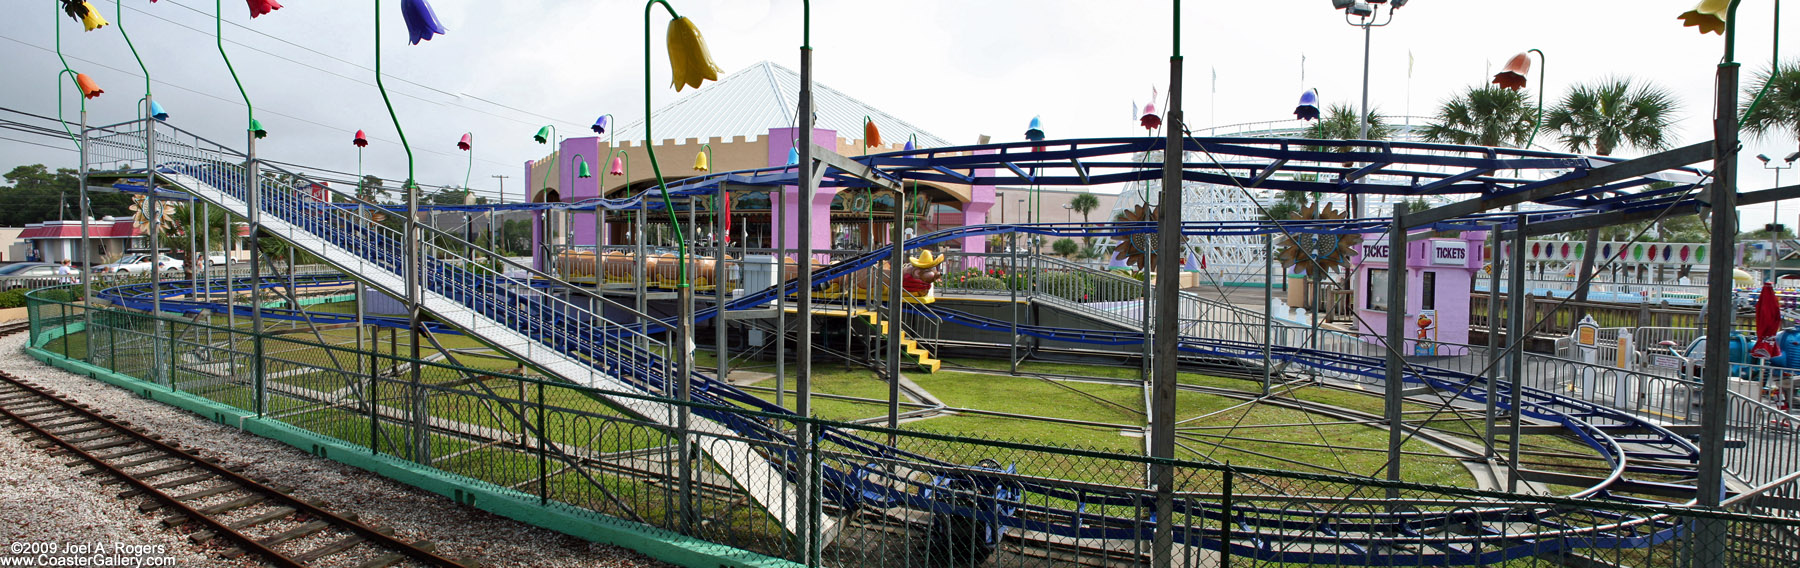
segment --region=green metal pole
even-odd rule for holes
[[[1769,82],[1765,81],[1758,94],[1739,120],[1740,124],[1759,108],[1773,82],[1774,77],[1779,71],[1779,22],[1780,4],[1779,0],[1774,1],[1774,27],[1773,50]],[[1734,38],[1728,38],[1727,58],[1728,62],[1732,57]],[[1737,3],[1733,2],[1731,16],[1735,17]],[[1734,33],[1735,29],[1734,23],[1728,23],[1728,30]]]
[[[76,72],[69,67],[61,49],[61,35],[60,30],[62,13],[53,3],[53,24],[55,32],[55,50],[64,68],[59,73],[59,83],[62,74],[67,73],[71,82],[75,84],[80,104],[80,110],[85,113],[85,95],[81,92]],[[58,120],[72,140],[76,142],[79,148],[81,141],[79,136],[69,129],[67,121],[63,119],[63,107],[59,86],[57,95],[58,111]]]
[[[215,35],[217,48],[245,102],[247,108],[249,124],[248,128],[253,132],[257,130],[258,125],[254,117],[254,108],[248,95],[223,46],[222,35],[222,0],[215,0]]]
[[[419,206],[414,167],[414,155],[385,87],[382,73],[380,0],[375,0],[374,7],[375,70],[378,89],[407,156],[407,178],[401,190],[405,193],[407,206],[406,239],[406,267],[405,271],[411,340],[410,354],[412,361],[410,368],[410,377],[415,389],[419,389],[421,352],[420,342],[422,323],[422,260],[418,218]],[[424,463],[428,462],[428,433],[421,429],[416,431],[414,457]],[[420,397],[424,396],[422,390],[417,390]]]
[[[690,260],[687,237],[676,214],[656,155],[652,130],[652,114],[650,20],[655,5],[661,4],[673,20],[682,18],[665,0],[651,0],[646,3],[644,19],[644,63],[645,145],[677,245],[677,302],[679,314],[675,346],[677,396],[684,403],[691,399],[691,341],[693,318],[691,281],[688,273]],[[692,534],[693,521],[689,428],[691,408],[683,404],[679,408],[677,420],[680,460],[680,524],[684,533]]]

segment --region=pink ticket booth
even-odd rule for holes
[[[1443,356],[1466,355],[1468,349],[1457,346],[1469,343],[1471,306],[1469,293],[1472,282],[1482,267],[1482,248],[1486,238],[1486,232],[1472,231],[1453,238],[1433,238],[1406,243],[1406,300],[1403,314],[1407,340],[1401,353],[1411,356]],[[1386,234],[1370,235],[1352,252],[1353,283],[1357,331],[1368,341],[1373,342],[1387,334],[1387,319],[1392,311],[1388,305],[1390,248]]]

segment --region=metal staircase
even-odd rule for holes
[[[588,308],[535,289],[529,279],[507,275],[534,271],[489,254],[493,267],[467,261],[463,254],[476,248],[448,234],[416,239],[421,258],[422,308],[434,317],[456,327],[554,377],[596,389],[649,396],[673,396],[671,363],[656,354],[669,352],[667,344],[649,335],[609,321]],[[314,184],[305,177],[261,162],[257,183],[249,183],[245,155],[165,125],[159,125],[154,149],[144,148],[142,131],[116,130],[95,138],[86,168],[111,169],[123,161],[145,165],[135,175],[154,170],[158,183],[245,218],[252,217],[250,202],[257,201],[261,230],[318,257],[391,296],[406,298],[405,249],[408,238],[399,230],[368,220],[356,207],[317,201],[307,189]],[[688,422],[698,448],[792,535],[799,529],[803,502],[784,465],[794,457],[742,441],[747,436],[762,440],[781,440],[784,435],[773,427],[728,414],[696,411]],[[680,415],[676,406],[639,398],[609,395],[606,400],[621,411],[674,430]],[[146,155],[156,155],[156,164],[146,164]]]
[[[903,326],[900,332],[900,342],[903,355],[919,368],[929,373],[935,373],[942,367],[942,362],[934,357],[930,351],[919,345],[918,341],[909,335]],[[865,323],[878,331],[881,337],[886,338],[889,332],[889,323],[878,311],[867,309],[860,309],[853,314],[856,319]]]

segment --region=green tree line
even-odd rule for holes
[[[53,171],[43,164],[20,165],[4,175],[5,185],[0,185],[0,226],[19,227],[27,224],[62,219],[79,220],[79,184],[78,171],[74,169],[60,168]],[[131,197],[125,194],[110,192],[90,192],[89,199],[93,217],[97,219],[107,216],[124,216],[130,213]]]

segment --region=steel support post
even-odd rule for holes
[[[1406,363],[1403,356],[1405,335],[1407,272],[1406,267],[1409,245],[1402,219],[1408,208],[1404,202],[1395,203],[1388,241],[1387,350],[1385,376],[1385,406],[1384,417],[1389,429],[1389,442],[1386,470],[1388,481],[1401,481],[1402,454],[1401,447],[1404,439],[1403,424],[1404,373]],[[1390,488],[1386,491],[1388,499],[1400,498],[1398,489]]]
[[[640,200],[639,210],[635,216],[636,244],[636,259],[634,266],[637,291],[635,308],[639,314],[647,314],[647,277],[646,268],[647,250],[646,239],[647,228],[645,218],[647,211],[645,204],[648,200]]]
[[[1309,303],[1310,325],[1308,341],[1308,346],[1312,349],[1320,349],[1319,341],[1321,329],[1320,309],[1325,304],[1320,296],[1321,288],[1321,283],[1325,276],[1316,261],[1309,266],[1307,282],[1308,290],[1307,295]],[[1315,368],[1309,367],[1309,373],[1316,381],[1320,375]],[[1309,258],[1316,259],[1309,252]]]
[[[1501,374],[1498,358],[1500,309],[1499,304],[1500,276],[1504,265],[1502,252],[1501,225],[1497,223],[1490,228],[1489,243],[1489,275],[1487,309],[1487,345],[1486,402],[1484,408],[1484,455],[1491,469],[1496,457],[1496,419],[1498,394],[1496,390]]]
[[[1736,175],[1738,148],[1737,93],[1740,67],[1729,59],[1718,68],[1715,110],[1715,159],[1712,184],[1708,201],[1712,212],[1710,245],[1714,252],[1708,266],[1708,285],[1705,320],[1706,336],[1713,339],[1704,346],[1706,360],[1715,362],[1730,361],[1730,342],[1717,339],[1730,337],[1735,317],[1730,275],[1737,259],[1731,252],[1738,230]],[[1731,364],[1708,364],[1703,370],[1699,475],[1696,487],[1698,504],[1703,507],[1718,507],[1726,490],[1724,474],[1724,445],[1729,416],[1728,386]],[[1715,519],[1699,519],[1691,566],[1724,566],[1728,523]]]
[[[1140,381],[1147,386],[1154,373],[1153,366],[1153,353],[1154,349],[1151,341],[1153,334],[1153,318],[1152,305],[1154,293],[1151,276],[1152,268],[1147,255],[1141,271],[1142,278],[1141,287],[1142,300],[1140,304],[1140,328],[1143,336],[1146,340],[1140,351]]]
[[[353,280],[356,315],[356,331],[358,374],[364,374],[365,370],[370,374],[369,379],[373,383],[374,379],[372,375],[373,362],[369,361],[365,367],[365,355],[363,351],[365,347],[366,320],[365,285],[359,280]],[[368,231],[365,205],[358,201],[357,206],[357,218],[360,230]],[[375,401],[370,397],[369,403],[372,407]]]
[[[1158,316],[1154,321],[1152,390],[1150,413],[1151,457],[1158,461],[1151,466],[1151,480],[1155,490],[1156,521],[1152,547],[1152,566],[1166,568],[1171,564],[1173,547],[1175,467],[1167,461],[1174,458],[1179,337],[1177,333],[1181,274],[1180,265],[1184,257],[1181,215],[1183,159],[1185,150],[1182,105],[1182,56],[1170,57],[1170,77],[1165,129],[1167,135],[1163,157],[1163,175],[1159,208],[1157,243],[1153,249],[1157,275],[1155,306]]]
[[[264,327],[260,294],[261,285],[260,238],[260,220],[263,204],[259,170],[255,152],[256,142],[255,132],[248,132],[244,186],[249,199],[247,211],[249,226],[249,243],[252,275],[250,289],[252,318],[253,374],[255,381],[255,409],[259,417],[264,416],[267,408],[266,369],[264,353]]]
[[[210,275],[211,264],[210,259],[210,210],[206,202],[195,198],[191,203],[199,206],[201,250],[204,259],[199,268],[202,296],[207,302],[212,302]],[[206,336],[206,343],[210,346],[212,342],[212,322],[208,321],[209,325],[204,328]]]
[[[903,193],[896,193],[894,210],[895,218],[890,227],[890,245],[889,268],[885,285],[887,289],[887,372],[889,376],[887,428],[898,429],[899,411],[902,326],[904,306],[902,269],[905,261],[902,222],[905,202]],[[889,446],[897,446],[898,442],[896,435],[889,433]],[[871,299],[878,285],[883,283],[871,283]]]
[[[1520,443],[1524,418],[1522,396],[1524,378],[1523,353],[1529,344],[1526,327],[1525,308],[1528,296],[1525,286],[1524,260],[1526,245],[1526,215],[1518,215],[1515,219],[1511,250],[1509,255],[1507,324],[1506,341],[1507,370],[1506,375],[1510,383],[1509,401],[1512,418],[1509,431],[1508,473],[1507,492],[1517,493],[1519,484],[1518,465],[1520,458]]]
[[[1261,392],[1261,396],[1268,396],[1271,390],[1273,365],[1272,354],[1273,291],[1275,282],[1275,263],[1273,247],[1274,234],[1267,234],[1264,240],[1265,268],[1265,281],[1263,301],[1263,310],[1265,314],[1263,325],[1263,341],[1264,345],[1263,356],[1264,368]]]
[[[84,107],[80,114],[80,126],[81,130],[78,147],[80,166],[77,174],[80,223],[80,265],[71,260],[71,265],[78,273],[82,287],[82,297],[84,330],[91,329],[91,318],[88,313],[92,300],[92,265],[91,261],[92,249],[90,239],[90,213],[87,182],[88,154],[87,112]],[[146,125],[146,137],[145,141],[147,156],[154,141]],[[154,171],[153,162],[148,171]],[[154,184],[152,180],[149,186],[153,188]],[[147,122],[155,121],[147,118]]]
[[[149,117],[145,121],[147,169],[147,190],[145,218],[149,221],[148,233],[150,244],[150,271],[152,298],[152,382],[160,382],[163,365],[161,351],[155,348],[166,339],[165,325],[162,319],[162,290],[160,284],[163,273],[161,262],[161,229],[165,220],[153,179],[156,160],[155,149],[155,119]]]
[[[693,281],[697,279],[697,265],[693,254],[677,260],[687,265],[682,267],[690,277],[677,285],[678,328],[676,334],[675,350],[677,397],[683,404],[678,407],[677,425],[679,458],[678,463],[679,513],[683,534],[695,535],[696,522],[693,506],[693,443],[691,433],[692,408],[686,404],[691,401],[692,382],[694,370],[694,296]],[[687,201],[689,223],[681,230],[699,233],[695,221],[698,199],[690,197]],[[691,235],[677,234],[676,240],[692,242]],[[717,291],[717,273],[713,281]]]
[[[775,403],[778,408],[785,408],[786,366],[785,334],[786,328],[785,308],[787,295],[784,289],[787,278],[787,251],[785,239],[785,191],[774,191],[776,222],[770,226],[775,237],[776,253],[775,279],[777,288],[776,301],[775,351],[776,367],[775,378],[776,384]]]
[[[799,287],[798,310],[798,340],[796,344],[796,412],[803,418],[811,418],[811,396],[812,319],[810,313],[812,306],[813,243],[811,233],[813,228],[814,174],[813,146],[812,53],[810,46],[800,47],[801,79],[797,117],[798,188],[798,273]],[[815,494],[819,489],[812,465],[816,465],[813,425],[803,421],[798,424],[797,440],[808,465],[808,473],[799,477],[805,513],[801,515],[800,532],[804,540],[802,548],[807,566],[817,566],[821,555],[819,534],[822,504]]]
[[[419,189],[414,179],[407,179],[402,188],[406,196],[407,214],[404,250],[406,266],[404,270],[408,312],[410,344],[409,379],[412,392],[413,458],[417,463],[429,464],[429,435],[425,413],[428,406],[421,380],[421,331],[423,323],[422,302],[422,280],[423,272],[422,243],[423,235],[419,220]]]
[[[1011,334],[1014,340],[1009,343],[1009,373],[1016,376],[1018,371],[1019,320],[1021,316],[1018,305],[1018,291],[1015,283],[1019,270],[1019,265],[1017,241],[1017,232],[1008,233],[1008,263],[1006,284],[1009,291],[1009,305],[1011,312]]]
[[[715,305],[717,312],[713,320],[717,362],[717,379],[722,382],[728,382],[730,356],[727,345],[728,337],[728,325],[725,310],[728,288],[726,284],[727,264],[726,257],[725,234],[726,228],[725,204],[730,195],[724,184],[720,184],[718,192],[719,203],[714,208],[715,227],[713,243],[715,247],[714,269]]]

